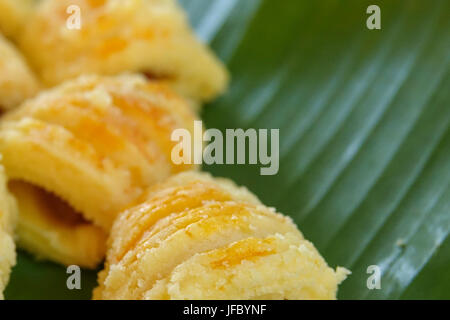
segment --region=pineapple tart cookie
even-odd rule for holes
[[[180,128],[193,130],[195,115],[189,103],[163,84],[149,80],[139,75],[124,75],[115,77],[83,76],[40,94],[4,116],[0,122],[0,151],[3,155],[6,172],[11,178],[10,189],[17,199],[19,208],[18,239],[20,246],[34,253],[39,257],[50,259],[66,265],[74,264],[91,268],[96,267],[104,257],[106,236],[117,213],[138,197],[145,189],[175,173],[196,168],[190,165],[175,165],[171,160],[171,150],[175,144],[171,139],[171,131]]]
[[[137,72],[172,85],[180,93],[199,102],[211,99],[224,91],[227,85],[228,77],[226,69],[207,47],[197,40],[190,27],[184,12],[176,0],[42,0],[26,25],[20,43],[25,54],[47,85],[53,85],[85,73],[112,75],[124,72]],[[72,14],[66,13],[69,7],[73,9]]]
[[[335,299],[339,283],[343,281],[349,272],[340,266],[335,270],[331,269],[312,244],[304,238],[291,219],[260,203],[257,198],[244,188],[237,187],[229,180],[213,178],[207,174],[187,172],[170,178],[165,182],[151,188],[145,195],[146,201],[121,213],[115,222],[110,234],[108,251],[104,270],[99,273],[99,285],[94,291],[94,299],[288,299]]]

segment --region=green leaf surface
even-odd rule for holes
[[[342,265],[354,272],[340,287],[339,299],[450,299],[450,2],[446,0],[379,0],[375,1],[353,0],[182,0],[200,37],[210,44],[231,70],[233,81],[227,94],[204,109],[203,117],[208,127],[220,128],[280,128],[280,172],[274,176],[260,176],[259,166],[239,165],[218,165],[204,167],[216,175],[229,177],[252,190],[266,203],[293,217],[306,237],[314,243],[331,266]],[[27,255],[21,253],[6,294],[7,298],[88,298],[95,283],[95,272],[83,272],[83,290],[74,292],[65,289],[66,269],[49,263],[36,262]],[[366,9],[371,3],[381,7],[382,30],[366,29]],[[369,290],[366,285],[369,265],[377,265],[382,269],[381,290]]]

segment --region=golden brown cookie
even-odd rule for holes
[[[128,209],[118,216],[111,231],[105,269],[99,273],[99,286],[94,291],[94,299],[336,299],[337,285],[344,280],[348,271],[342,268],[331,269],[310,242],[304,239],[291,219],[261,204],[258,199],[244,188],[239,188],[226,179],[215,179],[206,174],[187,172],[173,177],[167,181],[154,187],[146,194],[147,200],[138,206]]]
[[[184,13],[175,0],[42,0],[27,24],[21,42],[23,50],[46,84],[53,85],[85,73],[91,73],[112,75],[124,72],[138,72],[170,84],[183,94],[195,100],[202,101],[211,99],[223,92],[227,85],[228,79],[227,71],[210,50],[196,39],[189,25]]]
[[[43,93],[4,116],[0,123],[0,150],[3,154],[6,171],[12,180],[11,190],[16,195],[21,213],[18,229],[19,244],[40,256],[66,264],[76,264],[93,268],[103,259],[105,237],[111,226],[116,214],[139,196],[143,190],[177,172],[194,169],[194,165],[174,165],[171,160],[171,149],[176,143],[170,140],[172,131],[178,128],[192,129],[196,116],[188,102],[178,96],[164,85],[136,75],[125,75],[114,77],[85,76]]]

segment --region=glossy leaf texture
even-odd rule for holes
[[[339,299],[450,299],[450,2],[445,0],[382,0],[376,1],[354,0],[181,0],[197,32],[219,55],[227,64],[233,77],[230,89],[224,96],[204,109],[203,117],[207,127],[224,130],[228,128],[280,128],[280,170],[276,176],[260,176],[260,165],[212,165],[204,168],[218,176],[226,176],[254,191],[265,203],[292,217],[307,238],[313,242],[331,266],[345,266],[353,272],[340,288]],[[95,283],[95,273],[83,272],[83,290],[77,293],[64,290],[54,282],[66,279],[65,269],[49,264],[40,264],[21,254],[7,293],[8,298],[88,298]],[[381,30],[370,30],[366,27],[367,7],[375,3],[381,8]],[[367,268],[372,265],[379,266],[382,273],[380,290],[369,290],[367,286]]]

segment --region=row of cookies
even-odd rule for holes
[[[0,3],[0,114],[16,107],[24,100],[35,95],[39,91],[40,85],[38,79],[31,70],[22,54],[7,37],[12,37],[20,32],[21,27],[31,9],[32,0],[26,1],[1,0]],[[4,298],[3,293],[8,283],[10,275],[11,269],[16,263],[15,230],[18,218],[18,209],[16,200],[11,194],[8,187],[8,180],[2,165],[0,163],[0,300]]]
[[[67,265],[75,264],[88,268],[96,268],[108,253],[105,268],[99,275],[99,286],[94,293],[95,299],[242,299],[263,298],[292,299],[335,298],[338,283],[346,277],[346,269],[330,269],[312,244],[305,240],[291,220],[264,206],[249,192],[229,182],[193,172],[199,168],[191,165],[175,165],[171,160],[171,133],[180,127],[192,131],[196,119],[195,106],[213,98],[226,88],[228,77],[226,70],[207,48],[194,37],[183,12],[174,0],[60,0],[22,1],[0,0],[0,6],[9,7],[11,21],[1,20],[0,28],[11,40],[3,39],[10,53],[2,63],[17,68],[4,80],[18,79],[7,93],[16,92],[12,98],[0,91],[0,105],[9,111],[0,119],[0,151],[9,181],[1,191],[5,199],[11,199],[0,233],[0,253],[6,257],[0,261],[0,293],[5,284],[14,258],[12,231],[15,212],[19,212],[16,234],[18,245],[39,257]],[[68,7],[74,5],[81,10],[80,29],[67,28]],[[31,64],[29,68],[17,49],[9,41],[14,42]],[[45,89],[34,98],[21,102],[35,95],[40,88]]]
[[[195,38],[183,12],[175,1],[60,0],[0,0],[0,64],[0,109],[4,114],[1,121],[1,150],[10,181],[4,189],[6,199],[9,190],[15,195],[20,214],[16,235],[19,246],[33,252],[37,256],[65,264],[76,264],[94,269],[102,260],[106,251],[105,240],[115,214],[132,201],[146,187],[190,166],[173,166],[169,159],[171,146],[170,133],[176,127],[190,128],[196,116],[191,108],[221,93],[226,87],[228,79],[227,71],[217,58]],[[111,77],[85,76],[44,92],[34,99],[23,103],[41,90],[85,74],[113,75],[132,71],[141,75]],[[6,284],[9,267],[13,264],[12,253],[2,252],[2,283]],[[71,16],[68,8],[74,6],[79,9],[80,29],[70,29],[67,24]],[[10,239],[12,224],[1,228]],[[181,93],[183,97],[173,92],[167,85]],[[148,82],[143,77],[156,80]]]

